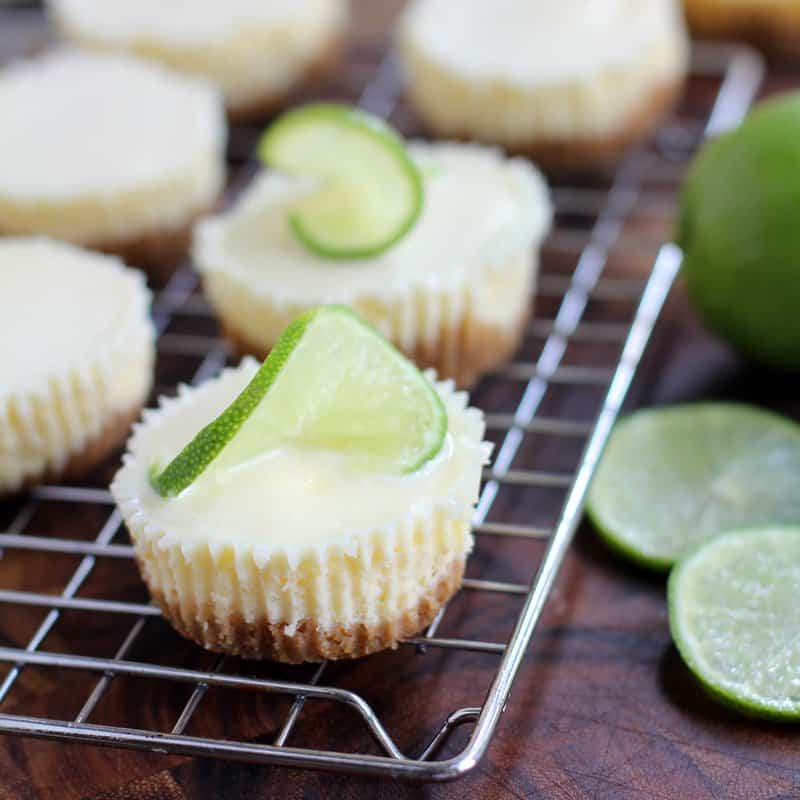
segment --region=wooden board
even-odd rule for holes
[[[706,700],[683,666],[668,636],[663,580],[628,568],[606,552],[585,525],[565,564],[487,756],[471,775],[453,785],[419,786],[296,771],[0,737],[0,800],[149,800],[239,798],[580,798],[800,798],[800,734],[797,729],[745,720]],[[359,691],[371,702],[401,747],[414,753],[447,711],[480,703],[497,664],[495,656],[405,649],[330,668],[325,682]],[[631,404],[660,404],[707,398],[733,398],[762,404],[800,417],[798,381],[751,370],[700,328],[678,286],[663,317],[632,394]],[[288,711],[288,700],[210,690],[186,732],[270,742]],[[91,721],[169,730],[186,701],[191,688],[117,678]],[[97,676],[28,667],[0,710],[68,719],[78,712]],[[355,99],[371,76],[383,47],[392,4],[363,0],[357,4],[355,35],[345,64],[316,95]],[[111,657],[130,627],[130,618],[67,611],[44,642],[42,649]],[[441,634],[504,640],[519,609],[519,599],[462,593],[448,611]],[[323,703],[308,703],[288,744],[351,747],[377,752],[356,717]],[[0,587],[58,593],[75,567],[75,559],[8,551],[0,561]],[[468,574],[527,583],[541,553],[541,543],[496,539],[479,543]],[[642,279],[670,225],[670,207],[657,212],[633,214],[628,233],[639,245],[613,252],[608,271],[616,277]],[[58,502],[43,502],[25,529],[28,533],[92,539],[109,509],[87,505],[67,513]],[[130,657],[165,664],[210,669],[215,659],[186,644],[158,620],[150,622]],[[490,518],[528,524],[552,524],[563,494],[503,488]],[[143,602],[148,598],[132,564],[100,561],[80,596]],[[40,47],[48,37],[38,11],[0,11],[0,60]],[[514,466],[574,468],[580,446],[531,435]],[[0,605],[0,644],[23,647],[45,614],[39,609]],[[570,419],[591,419],[600,397],[553,387],[542,411]],[[476,402],[496,410],[513,411],[521,389],[519,382],[493,380],[478,387]],[[188,357],[164,354],[159,358],[157,383],[167,389],[197,365]],[[570,348],[569,363],[613,365],[615,346],[594,343]],[[575,254],[550,247],[542,270],[550,281],[571,269]],[[310,669],[230,664],[226,669],[303,680]],[[711,87],[696,81],[680,112],[685,118],[706,108]],[[180,317],[169,327],[172,334],[214,334],[207,321]],[[234,154],[247,153],[254,131],[240,129],[231,140]],[[594,303],[592,319],[616,319],[619,303]],[[551,318],[558,300],[552,293],[537,300],[537,315]],[[0,504],[0,531],[9,524],[23,501]],[[117,463],[113,459],[89,479],[89,485],[105,486]],[[526,362],[536,358],[542,339],[531,334],[522,350]],[[591,214],[561,218],[574,229],[589,229]],[[417,129],[407,109],[401,108],[394,120],[408,132]],[[468,732],[457,732],[447,746],[455,753]],[[775,75],[769,86],[788,86],[793,79]],[[663,194],[674,187],[674,178],[657,186]]]

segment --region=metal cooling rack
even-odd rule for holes
[[[503,641],[438,637],[446,607],[422,635],[407,642],[423,654],[430,648],[480,652],[498,659],[490,686],[481,705],[450,710],[439,727],[419,734],[427,743],[415,756],[401,751],[373,707],[358,693],[324,683],[327,664],[318,665],[308,682],[299,683],[227,674],[223,657],[211,671],[169,667],[127,658],[149,620],[161,613],[151,605],[80,596],[79,592],[100,559],[132,559],[132,547],[114,542],[122,523],[107,491],[89,486],[43,486],[32,491],[0,538],[1,549],[80,557],[77,568],[59,596],[5,587],[0,590],[0,605],[4,615],[23,605],[44,609],[46,614],[25,648],[0,647],[0,664],[10,665],[0,688],[0,709],[26,667],[88,671],[98,678],[75,719],[63,720],[0,713],[0,733],[254,762],[427,780],[449,779],[468,772],[482,758],[500,718],[513,682],[580,519],[589,482],[680,265],[680,252],[672,244],[659,247],[648,280],[604,275],[613,252],[635,253],[642,244],[627,227],[632,215],[646,211],[666,217],[672,213],[675,188],[690,156],[703,139],[739,122],[753,101],[762,77],[762,62],[748,50],[702,45],[695,50],[693,80],[713,82],[706,106],[665,126],[654,144],[631,153],[614,176],[597,188],[555,185],[554,196],[560,221],[546,246],[538,297],[548,299],[559,309],[552,319],[535,318],[527,334],[544,342],[536,360],[511,363],[486,381],[521,381],[520,402],[511,414],[486,407],[488,428],[497,438],[495,457],[486,473],[473,528],[478,539],[504,536],[548,541],[540,564],[532,563],[530,585],[475,578],[464,580],[464,592],[499,593],[525,598],[510,637]],[[199,737],[185,733],[206,692],[216,687],[289,696],[292,705],[273,743]],[[193,687],[191,694],[169,733],[132,727],[93,724],[89,719],[115,679],[126,676]],[[198,382],[216,373],[226,360],[225,343],[214,337],[164,332],[177,314],[207,317],[211,313],[197,290],[194,275],[185,268],[157,295],[153,314],[160,334],[158,352],[202,359],[194,374],[181,377]],[[375,741],[381,755],[313,749],[287,744],[308,698],[343,704],[358,714]],[[40,648],[66,610],[128,616],[133,623],[112,659],[47,651]],[[506,486],[563,490],[565,497],[555,528],[487,520],[499,491]],[[42,502],[62,503],[66,514],[88,504],[106,506],[108,517],[93,542],[31,534],[28,526]],[[575,474],[513,468],[527,433],[586,441]],[[540,414],[547,391],[555,385],[576,394],[589,391],[605,393],[593,422]],[[388,117],[393,113],[401,90],[392,60],[384,60],[360,98],[362,106]],[[617,344],[620,356],[609,368],[565,364],[567,349],[583,342]],[[634,313],[600,321],[585,320],[586,307],[596,301],[627,302]],[[466,722],[474,726],[458,755],[436,759],[453,730]],[[547,274],[547,262],[554,251],[575,261],[569,274]],[[590,215],[595,223],[583,227],[574,223],[578,214]],[[671,188],[655,192],[646,186],[661,179]]]

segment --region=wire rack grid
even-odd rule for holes
[[[0,548],[8,552],[78,558],[78,565],[59,594],[1,587],[0,608],[38,608],[45,614],[24,646],[0,646],[0,664],[7,667],[0,689],[0,733],[271,764],[427,780],[451,779],[469,771],[484,755],[505,706],[513,682],[580,519],[592,475],[680,265],[680,252],[673,244],[656,247],[649,278],[609,277],[603,273],[614,250],[636,252],[642,245],[626,227],[634,208],[669,215],[675,191],[648,192],[644,181],[660,177],[675,183],[701,140],[739,122],[754,99],[764,70],[758,57],[746,49],[702,45],[694,51],[694,78],[716,81],[707,105],[691,118],[678,118],[661,132],[668,156],[651,147],[634,151],[601,187],[554,185],[553,193],[560,221],[545,248],[569,259],[572,268],[560,274],[542,274],[537,302],[548,298],[555,312],[551,319],[535,317],[527,334],[543,342],[536,359],[512,362],[483,384],[504,380],[519,383],[518,400],[511,411],[486,406],[488,428],[497,440],[494,458],[486,473],[475,515],[474,531],[479,541],[508,537],[545,542],[543,555],[529,567],[530,583],[468,577],[463,591],[517,597],[522,603],[509,636],[502,641],[438,636],[447,606],[421,636],[405,641],[423,655],[432,648],[486,654],[497,660],[482,704],[446,710],[440,724],[419,734],[422,745],[413,756],[401,750],[374,707],[359,692],[322,683],[329,665],[320,664],[301,682],[230,673],[230,659],[218,658],[210,670],[191,669],[129,658],[149,620],[161,614],[153,605],[79,593],[100,560],[131,560],[134,554],[129,543],[115,541],[125,534],[107,489],[91,485],[41,486],[19,504],[0,538]],[[288,711],[271,742],[193,735],[186,732],[206,693],[217,688],[288,697]],[[218,372],[229,354],[218,337],[169,332],[176,314],[211,318],[194,276],[186,267],[155,298],[153,313],[159,336],[159,355],[197,356],[200,365],[181,377],[198,383]],[[187,685],[191,691],[170,731],[89,721],[114,681],[127,677]],[[10,713],[3,708],[24,670],[34,668],[86,671],[94,676],[92,689],[73,719]],[[359,716],[377,746],[378,753],[339,751],[288,745],[306,703],[317,699],[345,705]],[[128,618],[127,633],[111,658],[41,649],[64,613],[77,611]],[[503,486],[561,491],[565,495],[553,527],[489,518]],[[58,503],[68,515],[89,504],[106,508],[104,523],[93,540],[37,535],[31,524],[42,503]],[[574,471],[515,468],[524,438],[532,433],[585,443]],[[361,106],[387,117],[395,115],[401,88],[392,58],[384,58],[361,94]],[[543,412],[547,392],[558,385],[573,394],[600,392],[599,409],[592,420],[577,420]],[[565,358],[572,346],[581,343],[612,343],[618,354],[611,366],[568,364]],[[592,302],[629,303],[631,314],[611,319],[586,320],[586,310]],[[437,759],[454,730],[471,722],[471,733],[457,753]],[[243,183],[250,170],[237,156],[233,137],[234,187]],[[584,227],[573,223],[578,214],[590,215],[594,222]],[[252,131],[243,131],[243,140],[252,142]],[[477,392],[477,397],[492,398],[492,391]]]

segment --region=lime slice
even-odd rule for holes
[[[194,438],[160,475],[152,475],[153,486],[161,496],[175,496],[188,486],[213,462],[214,470],[230,469],[286,442],[341,452],[351,462],[366,469],[396,473],[414,472],[441,450],[448,427],[446,412],[439,395],[424,375],[372,328],[343,306],[324,306],[301,315],[289,325],[254,378],[228,408]]]
[[[731,529],[772,524],[800,524],[800,425],[772,413],[741,405],[711,403],[637,412],[622,422],[614,430],[590,490],[587,511],[603,537],[612,547],[635,561],[657,569],[666,569],[705,539]]]
[[[724,534],[703,545],[673,570],[668,585],[670,625],[674,640],[686,664],[715,697],[749,714],[780,720],[800,720],[800,617],[797,592],[800,585],[800,527],[771,527]]]
[[[319,190],[307,195],[293,206],[289,216],[290,225],[296,237],[314,253],[332,259],[354,259],[371,257],[388,249],[411,229],[421,213],[423,201],[423,182],[419,171],[407,153],[404,142],[396,132],[379,118],[348,106],[333,104],[313,104],[294,109],[281,116],[265,131],[258,145],[258,156],[266,166],[286,173],[317,179]]]

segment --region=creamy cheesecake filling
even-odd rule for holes
[[[511,146],[523,147],[535,144],[538,140],[551,141],[610,136],[625,128],[658,91],[677,91],[683,78],[687,55],[686,45],[677,41],[664,41],[648,51],[643,62],[634,68],[606,68],[584,81],[532,87],[487,81],[477,85],[433,61],[411,46],[406,51],[406,66],[410,77],[409,92],[415,105],[437,132],[452,135],[469,135]]]
[[[438,350],[442,347],[460,350],[465,328],[479,327],[513,330],[528,313],[538,267],[538,255],[531,248],[493,269],[484,270],[463,286],[437,290],[419,288],[403,291],[395,299],[354,293],[346,303],[381,331],[383,335],[411,357],[419,345]],[[252,346],[268,351],[292,319],[310,307],[306,303],[281,301],[273,305],[267,296],[259,297],[247,283],[230,278],[226,273],[214,271],[204,275],[204,288],[225,326]],[[443,353],[440,369],[448,368],[447,353]],[[451,360],[454,366],[463,353],[453,352]]]
[[[130,456],[115,483],[121,492],[135,494],[140,508],[154,526],[186,543],[242,544],[266,555],[282,551],[295,564],[309,551],[323,552],[331,545],[350,553],[373,530],[395,526],[404,519],[439,505],[458,507],[467,519],[475,496],[482,458],[475,458],[483,426],[477,413],[464,410],[464,395],[444,394],[452,409],[445,445],[438,455],[421,469],[411,474],[377,474],[356,469],[339,453],[286,444],[266,450],[262,455],[234,468],[216,471],[210,468],[176,498],[162,498],[152,488],[147,474],[152,464],[165,465],[205,426],[226,408],[254,376],[259,363],[247,357],[238,368],[224,371],[222,377],[184,394],[185,400],[167,406],[164,410],[149,412],[130,443]],[[464,468],[472,460],[472,470]]]
[[[471,546],[470,519],[489,447],[482,440],[484,427],[481,412],[466,407],[466,395],[454,392],[448,383],[436,385],[448,411],[449,427],[446,447],[420,471],[409,475],[365,474],[352,469],[341,455],[293,446],[280,447],[223,475],[206,474],[176,498],[160,498],[149,485],[149,465],[172,457],[202,427],[226,407],[257,371],[257,361],[248,359],[197,389],[184,389],[177,399],[165,401],[158,411],[147,412],[129,444],[129,453],[111,488],[130,529],[151,590],[171,605],[183,596],[187,608],[210,608],[221,620],[237,609],[249,621],[262,618],[292,626],[306,619],[321,627],[391,619],[410,608],[456,563],[458,570]]]
[[[482,374],[507,359],[517,345],[529,310],[539,266],[539,247],[549,231],[552,215],[547,187],[540,173],[525,160],[504,158],[498,151],[473,145],[411,143],[409,149],[425,177],[423,214],[408,235],[380,256],[356,261],[334,261],[313,255],[294,238],[286,219],[293,202],[316,187],[299,179],[266,172],[258,176],[231,211],[197,225],[193,243],[194,263],[203,276],[203,287],[235,349],[264,357],[291,319],[308,308],[325,303],[347,303],[418,364],[435,368],[441,376],[455,378],[460,386],[469,386]]]
[[[44,57],[12,65],[0,74],[0,107],[4,108],[3,147],[0,151],[0,230],[10,233],[48,233],[82,243],[127,238],[153,227],[175,227],[185,222],[194,212],[212,205],[224,181],[223,157],[225,126],[219,95],[209,86],[125,56],[97,55],[66,49]]]
[[[0,339],[0,361],[3,365],[3,381],[0,387],[0,398],[42,390],[54,375],[78,369],[105,349],[113,349],[147,326],[149,296],[140,273],[125,269],[118,259],[87,252],[71,246],[42,239],[11,238],[0,241],[0,316],[3,326],[3,335]],[[124,395],[125,383],[118,388]]]
[[[681,34],[679,5],[672,0],[561,0],[557,3],[547,0],[478,0],[469,4],[468,14],[461,0],[416,0],[404,18],[402,34],[432,60],[468,79],[497,81],[533,87],[587,78],[606,68],[630,67],[646,59],[647,52],[667,37]]]
[[[412,100],[430,125],[440,132],[475,136],[521,147],[538,141],[610,135],[624,127],[655,92],[677,86],[683,78],[688,60],[688,41],[673,0],[611,0],[607,3],[567,0],[567,4],[525,3],[504,0],[499,4],[478,2],[467,15],[458,3],[447,0],[424,0],[413,5],[401,28],[399,39]]]
[[[70,39],[88,47],[125,49],[167,64],[177,69],[205,77],[221,87],[230,108],[244,106],[264,95],[285,93],[302,77],[309,65],[334,44],[345,28],[348,4],[343,0],[201,0],[186,0],[167,2],[160,0],[102,0],[50,0],[51,9],[58,24]]]
[[[102,192],[78,193],[68,198],[0,196],[0,231],[29,236],[46,235],[89,246],[125,241],[149,232],[175,229],[184,225],[196,214],[209,210],[224,184],[224,165],[214,154],[209,153],[198,159],[193,169],[173,176],[167,176],[138,189],[123,192],[111,189]]]
[[[510,264],[539,245],[549,229],[551,213],[545,182],[536,170],[520,159],[505,160],[495,151],[467,145],[428,145],[414,142],[409,149],[425,175],[425,199],[421,218],[405,238],[381,255],[365,260],[335,262],[313,255],[295,239],[288,225],[287,214],[293,202],[315,188],[297,179],[265,171],[247,191],[233,211],[198,225],[193,251],[198,268],[213,282],[216,274],[245,287],[256,295],[266,297],[275,305],[307,307],[327,303],[378,302],[413,296],[415,291],[458,292],[472,281],[479,281],[485,272],[502,274]],[[492,318],[508,311],[493,308],[490,295],[477,311]]]
[[[150,296],[139,273],[125,269],[119,260],[82,251],[68,245],[44,240],[0,239],[0,316],[3,320],[3,335],[0,339],[0,358],[4,366],[4,378],[0,390],[0,490],[12,490],[45,470],[57,471],[112,420],[134,414],[144,401],[152,380],[154,330],[148,314]]]

